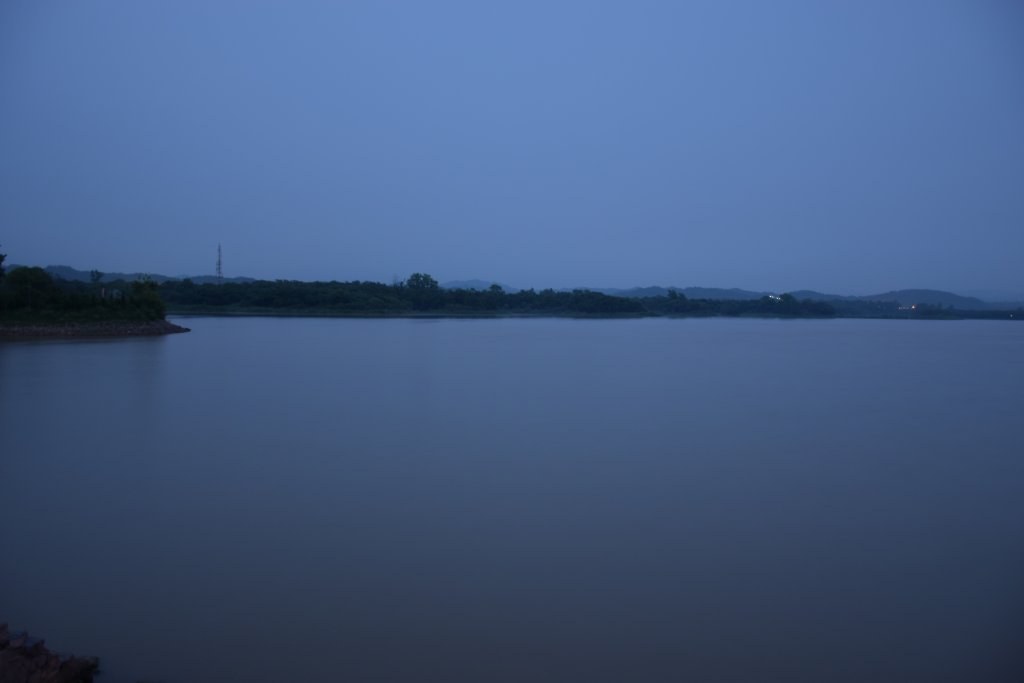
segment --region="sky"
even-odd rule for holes
[[[386,281],[425,271],[441,281],[479,278],[521,287],[705,286],[866,294],[911,287],[1024,294],[1024,3],[1014,0],[787,0],[430,2],[95,1],[4,0],[0,5],[0,246],[12,263],[182,275],[211,274],[222,243],[225,276]]]

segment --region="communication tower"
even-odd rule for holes
[[[216,277],[219,282],[223,280],[222,263],[222,253],[221,244],[218,244],[217,254],[216,269],[215,273]]]

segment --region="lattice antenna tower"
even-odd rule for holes
[[[217,254],[216,269],[215,274],[218,281],[223,281],[222,260],[222,253],[221,244],[218,244]]]

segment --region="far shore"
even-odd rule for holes
[[[406,310],[349,311],[318,308],[256,307],[172,307],[167,311],[168,315],[184,318],[193,317],[222,317],[335,318],[366,319],[556,319],[702,319],[721,318],[744,319],[811,320],[858,319],[885,320],[928,320],[937,321],[986,320],[1024,320],[1024,316],[1014,311],[944,311],[939,315],[927,316],[904,314],[848,315],[774,315],[752,312],[729,314],[700,312],[680,313],[633,312],[605,312],[591,313],[575,311],[449,310],[428,310],[424,311]]]
[[[164,320],[152,321],[110,321],[88,322],[32,323],[4,322],[0,323],[0,340],[62,339],[120,337],[153,336],[189,332],[189,329]]]
[[[182,318],[195,317],[284,317],[307,318],[348,318],[371,319],[387,318],[404,319],[457,319],[532,318],[623,318],[630,319],[660,317],[645,313],[589,313],[569,311],[562,312],[542,311],[486,311],[431,310],[423,311],[408,310],[344,311],[325,309],[268,308],[234,308],[230,309],[218,308],[203,309],[199,308],[177,308],[168,310],[168,315]]]

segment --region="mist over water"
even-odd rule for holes
[[[325,681],[737,681],[1010,681],[1024,673],[1024,478],[1020,418],[1024,400],[1024,326],[1012,323],[849,320],[405,320],[189,318],[193,333],[153,339],[0,344],[0,495],[5,517],[0,566],[0,618],[43,637],[54,649],[101,656],[104,682]]]

